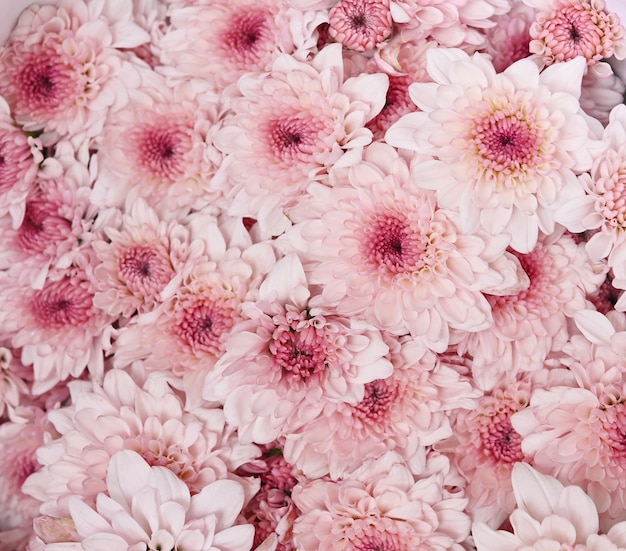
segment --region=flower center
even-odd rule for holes
[[[269,148],[275,159],[279,161],[296,160],[307,160],[311,155],[316,136],[314,128],[310,121],[303,117],[296,115],[295,116],[272,119],[267,123],[266,132]]]
[[[362,229],[360,243],[360,251],[368,264],[373,267],[382,275],[391,276],[421,269],[425,264],[426,250],[429,244],[427,237],[414,229],[405,214],[395,211],[386,211],[381,213],[375,213],[369,216],[366,224]]]
[[[197,296],[189,296],[179,300],[176,306],[175,321],[173,331],[185,348],[192,354],[209,354],[215,357],[220,356],[223,351],[223,340],[233,326],[235,313],[234,308],[226,302],[219,299],[213,300],[207,297]]]
[[[492,463],[497,464],[505,463],[510,464],[523,460],[523,454],[521,448],[522,437],[513,428],[510,419],[510,412],[501,413],[491,418],[489,422],[481,427],[482,452]]]
[[[118,257],[118,270],[119,276],[133,294],[138,296],[153,297],[163,290],[172,277],[174,273],[165,248],[156,244],[144,244],[125,248]]]
[[[23,106],[22,110],[30,110],[35,111],[44,109],[48,112],[68,108],[80,94],[84,88],[85,80],[80,74],[64,64],[60,60],[50,56],[45,51],[40,54],[35,54],[26,59],[24,63],[17,69],[16,80],[20,102]]]
[[[389,2],[385,0],[342,0],[329,11],[329,34],[348,48],[358,51],[364,51],[374,48],[377,44],[382,42],[391,34],[392,22]]]
[[[395,521],[389,518],[356,519],[350,527],[345,530],[345,547],[341,547],[346,551],[406,551],[420,549],[419,539],[409,525],[401,521]]]
[[[17,243],[20,248],[26,251],[42,253],[46,250],[48,246],[63,240],[71,233],[71,223],[66,219],[56,214],[58,211],[58,205],[49,201],[41,200],[27,202],[23,222],[18,231],[17,238]]]
[[[311,378],[317,379],[323,375],[326,369],[328,360],[327,356],[328,352],[324,330],[316,328],[306,318],[306,311],[284,322],[278,320],[279,325],[274,331],[269,347],[269,351],[273,356],[275,365],[281,368],[291,385],[297,385],[301,382],[309,383]]]
[[[91,317],[93,305],[93,296],[85,287],[85,283],[74,278],[67,277],[61,280],[49,283],[41,290],[36,292],[31,301],[31,310],[36,319],[45,327],[56,328],[62,328],[68,326],[77,326],[87,323]]]
[[[594,168],[593,177],[590,183],[592,193],[596,198],[594,206],[596,211],[602,215],[606,228],[611,230],[620,229],[626,229],[626,163],[617,151],[610,149],[604,155]]]
[[[384,426],[390,417],[391,407],[397,402],[399,394],[399,389],[393,378],[373,380],[365,385],[364,397],[360,402],[353,406],[354,415],[375,425]]]
[[[222,40],[225,48],[228,48],[229,54],[239,61],[250,63],[260,57],[263,53],[262,45],[272,41],[273,37],[273,33],[271,29],[271,14],[265,12],[260,10],[250,10],[250,11],[234,15],[230,26],[222,36]]]
[[[608,445],[611,452],[611,458],[615,464],[623,469],[626,469],[626,413],[624,403],[618,403],[603,410],[604,414],[603,427],[605,435],[604,440]]]
[[[133,140],[136,144],[139,164],[149,171],[152,176],[161,180],[174,181],[181,177],[185,172],[185,155],[191,148],[191,138],[182,126],[172,126],[146,125],[136,131]]]

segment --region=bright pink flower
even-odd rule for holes
[[[356,475],[338,482],[319,480],[305,482],[294,487],[293,498],[301,513],[294,523],[294,543],[301,551],[316,551],[320,549],[341,549],[352,551],[371,549],[402,550],[423,549],[427,551],[462,551],[461,543],[467,537],[470,521],[463,509],[466,503],[459,493],[453,497],[445,487],[449,466],[445,458],[440,457],[427,464],[427,470],[416,479],[412,473],[393,452],[389,452],[375,462],[367,462]]]
[[[591,261],[585,251],[583,245],[577,245],[569,235],[556,233],[552,236],[539,235],[539,241],[529,254],[514,253],[530,282],[528,287],[514,294],[485,295],[491,307],[494,324],[482,332],[459,334],[457,351],[462,355],[468,354],[473,358],[472,371],[477,387],[488,390],[507,381],[512,381],[520,371],[536,371],[541,369],[550,351],[559,351],[568,339],[567,319],[573,317],[577,311],[586,307],[586,296],[596,291],[603,281],[606,270],[603,264]]]
[[[301,253],[309,282],[323,287],[319,300],[336,308],[340,314],[357,317],[379,328],[400,335],[408,333],[436,351],[443,352],[449,345],[449,330],[479,331],[491,325],[491,310],[480,290],[518,288],[519,282],[516,263],[504,255],[505,240],[481,235],[465,235],[459,231],[454,214],[438,207],[434,193],[417,188],[411,180],[420,178],[420,171],[413,171],[392,147],[382,143],[375,143],[366,149],[363,161],[353,167],[333,170],[330,181],[332,188],[312,183],[300,204],[289,211],[290,219],[297,223],[279,241],[285,249],[294,249]]]
[[[237,427],[241,441],[267,444],[307,423],[329,403],[355,403],[362,399],[366,383],[391,373],[393,367],[384,356],[388,350],[379,332],[368,328],[353,327],[349,319],[309,304],[309,291],[302,267],[295,255],[289,255],[277,263],[261,286],[257,303],[244,303],[242,321],[232,328],[231,336],[225,344],[226,352],[205,381],[203,397],[210,401],[218,400],[223,404],[227,421]]]
[[[344,478],[366,459],[379,457],[392,448],[412,467],[421,460],[419,451],[422,446],[432,445],[451,436],[449,420],[450,411],[459,408],[473,408],[477,394],[467,379],[430,352],[425,352],[408,337],[397,341],[386,339],[392,348],[390,357],[394,368],[393,375],[366,383],[364,397],[357,403],[330,403],[313,419],[300,428],[287,434],[284,449],[285,457],[311,479],[329,474],[332,479]]]
[[[479,226],[492,235],[510,234],[512,248],[523,253],[530,252],[535,245],[539,230],[550,235],[554,230],[554,212],[567,197],[580,187],[575,175],[591,167],[593,146],[588,121],[583,117],[578,101],[585,64],[581,59],[555,65],[540,73],[535,63],[529,59],[518,60],[498,75],[486,55],[476,54],[472,57],[457,49],[433,49],[428,52],[428,70],[435,83],[413,83],[410,88],[411,97],[422,111],[406,115],[390,128],[385,139],[392,145],[431,156],[416,163],[416,185],[435,190],[441,208],[457,210],[462,231],[475,232]]]
[[[62,0],[55,6],[35,4],[23,12],[8,42],[0,52],[0,91],[13,110],[16,120],[28,130],[53,131],[60,134],[86,133],[91,136],[99,132],[107,109],[116,102],[116,79],[122,70],[123,58],[114,47],[136,45],[148,40],[148,35],[131,22],[132,8],[130,3],[122,9],[106,7],[105,3]]]
[[[231,436],[221,410],[205,408],[196,415],[184,410],[182,402],[163,381],[149,379],[141,389],[126,372],[112,369],[106,376],[102,387],[95,386],[91,392],[86,385],[71,384],[73,405],[49,412],[48,418],[61,434],[38,451],[38,458],[43,467],[39,472],[30,477],[24,490],[42,503],[41,512],[59,518],[68,517],[68,501],[73,495],[90,504],[95,502],[97,494],[106,490],[105,476],[112,457],[118,450],[134,450],[150,465],[166,467],[187,486],[193,496],[213,481],[227,478],[242,463],[250,460],[258,454],[255,446],[241,446]],[[252,484],[247,491],[250,498],[256,490]]]
[[[595,67],[601,60],[615,55],[618,59],[624,59],[626,55],[626,33],[618,17],[607,9],[604,0],[522,0],[528,5],[538,10],[535,20],[530,29],[531,41],[529,46],[532,53],[537,55],[545,67],[557,62],[567,61],[579,56],[585,58],[588,65],[604,74],[612,72],[606,63],[603,68]]]
[[[371,50],[388,38],[392,31],[392,19],[389,0],[342,0],[329,11],[330,36],[347,48],[358,51],[364,51]]]

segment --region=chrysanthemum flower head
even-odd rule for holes
[[[117,101],[115,86],[120,84],[117,78],[122,72],[123,58],[115,47],[137,45],[148,40],[149,36],[131,21],[132,4],[118,5],[112,9],[104,3],[63,0],[56,6],[34,4],[23,12],[8,42],[0,51],[0,91],[11,106],[17,121],[28,130],[43,130],[60,134],[86,133],[92,137],[100,130],[107,109]]]
[[[549,67],[541,73],[533,61],[524,58],[498,74],[486,56],[477,53],[471,57],[458,49],[433,49],[428,52],[428,70],[435,83],[413,83],[410,89],[411,97],[422,111],[404,116],[386,133],[386,141],[394,146],[417,151],[432,157],[417,164],[415,182],[420,187],[436,190],[440,207],[457,210],[462,230],[474,232],[479,226],[493,235],[509,233],[512,248],[520,252],[529,252],[536,242],[539,230],[549,234],[554,230],[554,211],[572,187],[577,188],[576,174],[591,168],[592,144],[588,122],[581,114],[578,100],[585,63],[581,58]]]
[[[618,16],[606,8],[605,0],[522,0],[528,5],[538,10],[535,19],[530,28],[531,41],[529,45],[530,51],[537,56],[545,66],[573,59],[579,56],[583,57],[589,66],[600,74],[610,74],[611,68],[605,63],[598,65],[600,61],[614,56],[618,59],[624,59],[626,55],[626,31]]]
[[[479,235],[465,235],[459,230],[453,214],[438,207],[434,193],[419,188],[411,184],[412,170],[393,148],[380,142],[367,147],[363,162],[344,170],[334,170],[331,176],[332,188],[313,184],[307,190],[310,195],[290,211],[290,217],[296,223],[280,241],[285,248],[294,248],[300,252],[310,282],[323,288],[320,298],[345,315],[356,316],[379,328],[401,335],[408,333],[436,351],[442,352],[448,347],[450,327],[475,332],[491,325],[490,309],[479,289],[517,287],[520,283],[515,262],[503,255],[507,240]]]
[[[392,31],[392,18],[389,0],[342,0],[329,11],[330,36],[347,48],[358,51],[366,51],[372,49],[389,37]]]

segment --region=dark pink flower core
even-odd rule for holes
[[[615,16],[604,11],[604,4],[596,1],[582,0],[563,0],[555,6],[555,11],[549,15],[540,15],[531,27],[531,37],[541,42],[543,49],[542,55],[547,66],[554,63],[573,59],[578,56],[583,56],[590,65],[613,55],[616,41],[623,39],[623,32],[618,20]]]
[[[26,136],[20,131],[10,131],[0,130],[0,193],[5,193],[20,183],[27,171],[33,167],[34,162]]]
[[[204,355],[208,354],[214,357],[219,357],[223,351],[223,342],[234,324],[236,312],[234,306],[226,300],[214,299],[203,296],[187,296],[177,300],[173,332],[188,352],[195,355]]]
[[[364,398],[352,407],[353,415],[370,425],[381,428],[385,427],[391,415],[391,408],[399,401],[399,388],[397,383],[392,377],[385,379],[379,379],[370,382],[365,385]]]
[[[385,517],[379,518],[355,519],[344,531],[345,545],[340,548],[345,551],[413,551],[421,548],[419,538],[410,525],[404,522]]]
[[[76,278],[66,277],[58,281],[49,282],[42,290],[35,292],[30,304],[31,311],[36,319],[43,327],[59,329],[69,326],[78,326],[88,323],[93,313],[93,294],[88,290],[86,282]]]
[[[44,253],[48,247],[64,240],[71,234],[72,226],[70,221],[63,217],[58,215],[59,205],[53,202],[41,199],[30,201],[26,204],[25,215],[17,234],[17,244],[22,250],[35,253]]]
[[[372,213],[367,217],[367,221],[358,234],[360,251],[367,265],[373,268],[381,275],[393,279],[393,276],[414,272],[424,267],[427,261],[427,256],[426,252],[430,245],[428,237],[415,227],[404,213],[393,210],[387,210],[382,212]]]
[[[391,33],[393,24],[388,0],[341,0],[329,13],[330,35],[346,47],[358,51],[364,51],[372,49],[378,44],[384,41]]]
[[[17,90],[17,101],[16,112],[27,114],[31,112],[57,112],[70,107],[84,90],[87,83],[86,77],[81,73],[81,69],[67,65],[54,51],[47,49],[26,57],[21,65],[15,69],[14,79]]]
[[[118,257],[118,273],[120,278],[131,292],[136,296],[155,298],[171,280],[174,274],[166,247],[161,243],[155,243],[136,245],[121,250]]]
[[[186,165],[185,157],[192,147],[192,141],[188,128],[180,124],[169,124],[163,120],[163,124],[147,124],[139,127],[133,134],[132,141],[135,145],[138,164],[147,171],[148,175],[159,180],[169,182],[175,181],[185,174]]]
[[[278,163],[290,166],[295,162],[310,162],[318,140],[318,133],[324,126],[307,114],[295,114],[270,119],[266,124],[264,131],[269,152]]]
[[[513,105],[488,113],[482,117],[474,120],[471,137],[478,156],[482,161],[482,165],[490,171],[502,174],[507,174],[524,170],[526,166],[533,166],[541,144],[542,133],[525,114],[522,110]]]
[[[267,52],[272,49],[276,40],[273,22],[273,15],[266,10],[258,9],[251,9],[241,13],[233,13],[229,27],[222,35],[222,49],[239,65],[245,67],[257,63],[264,58]]]
[[[276,326],[269,344],[269,351],[273,357],[274,365],[282,370],[283,377],[292,386],[299,386],[302,382],[311,383],[310,379],[318,380],[323,376],[329,361],[329,355],[334,355],[334,351],[328,344],[324,329],[316,327],[308,317],[306,312],[297,313],[290,312],[285,316],[274,316],[274,322]]]

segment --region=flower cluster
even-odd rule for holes
[[[162,551],[464,551],[626,548],[626,66],[626,10],[618,0],[50,0],[35,4],[26,0],[0,48],[0,449],[7,467],[0,472],[0,551],[42,551],[118,549]]]

